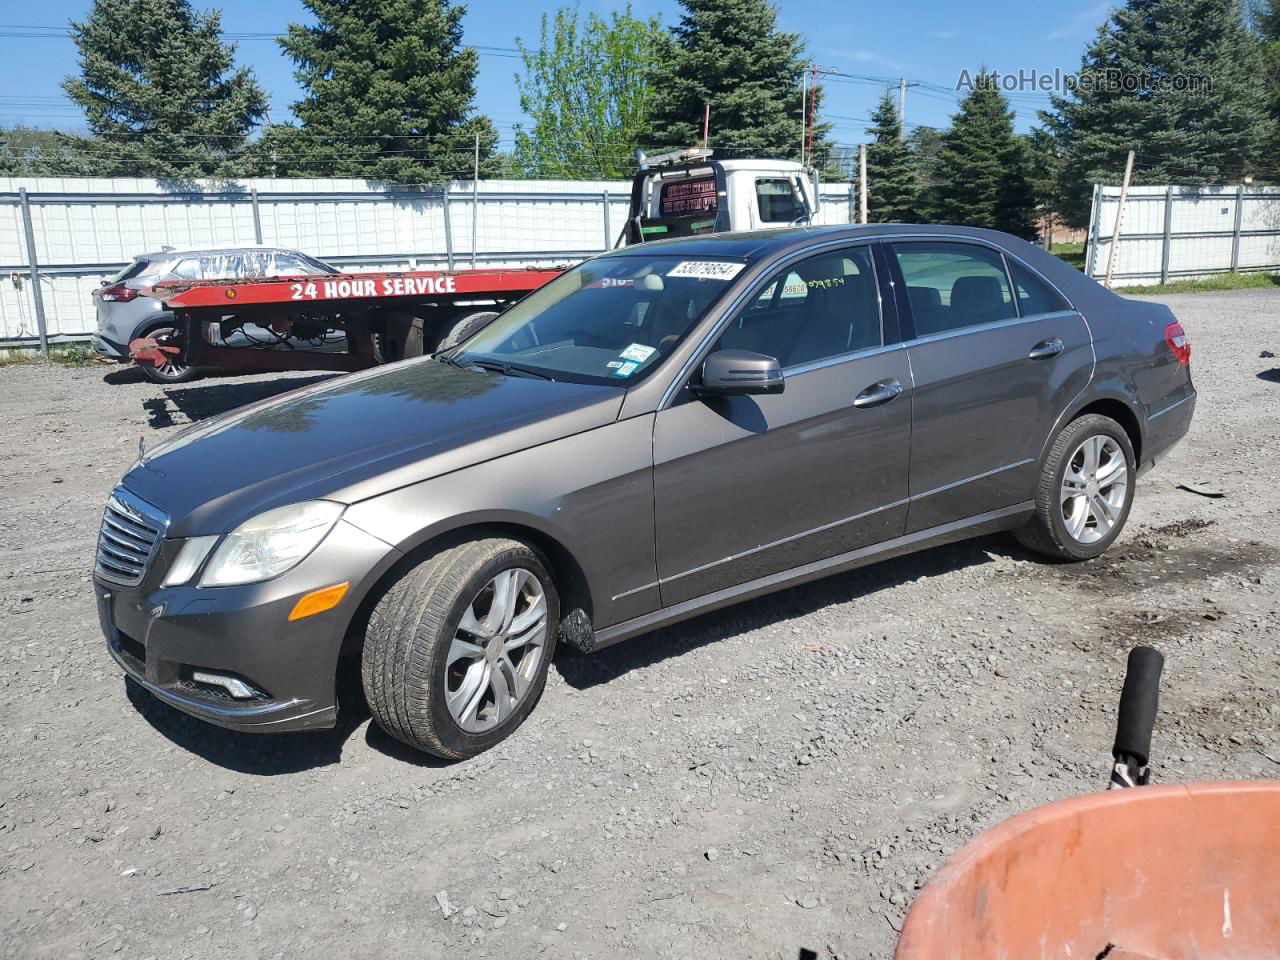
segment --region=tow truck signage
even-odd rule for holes
[[[170,309],[207,309],[224,312],[233,302],[236,312],[293,303],[315,304],[365,302],[393,299],[418,301],[452,297],[470,297],[478,299],[508,299],[514,295],[522,296],[560,275],[564,267],[544,269],[507,269],[462,271],[457,273],[429,271],[382,274],[377,273],[347,274],[322,277],[252,278],[232,282],[200,281],[161,283],[142,292],[161,301]]]
[[[295,301],[321,299],[325,300],[401,296],[415,296],[457,293],[455,277],[449,274],[435,274],[414,276],[390,276],[382,278],[339,278],[318,281],[296,282],[290,284],[290,299]]]

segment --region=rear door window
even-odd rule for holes
[[[1065,299],[1049,284],[1018,261],[1008,257],[1008,263],[1018,297],[1019,309],[1022,316],[1030,316],[1040,314],[1067,311],[1072,309]]]
[[[917,338],[1016,317],[1016,313],[1002,254],[981,245],[949,242],[911,242],[890,244],[904,277]]]

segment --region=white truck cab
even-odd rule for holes
[[[633,181],[629,219],[617,245],[630,245],[650,240],[717,232],[771,229],[812,223],[818,209],[817,173],[795,161],[749,159],[713,160],[711,150],[691,149],[649,157],[638,151],[640,169]]]

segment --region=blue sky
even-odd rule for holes
[[[1112,4],[1029,4],[1022,0],[989,0],[981,4],[962,4],[949,0],[905,0],[889,4],[864,0],[783,0],[779,4],[781,27],[804,35],[810,55],[820,66],[862,77],[905,77],[953,90],[962,70],[987,66],[1001,71],[1077,69],[1082,51]],[[75,69],[75,47],[58,29],[86,14],[90,0],[46,0],[34,6],[6,2],[0,21],[0,125],[76,128],[83,124],[77,110],[62,97],[59,82]],[[536,43],[540,14],[554,10],[561,0],[471,0],[465,22],[466,42],[495,50],[481,50],[477,106],[495,120],[505,141],[521,117],[513,76],[521,65],[509,52],[517,36]],[[270,95],[273,120],[286,119],[297,92],[290,63],[269,36],[282,32],[288,23],[307,19],[300,0],[223,0],[224,30],[239,35],[237,61],[251,66]],[[883,89],[873,80],[835,79],[828,82],[824,109],[838,142],[855,143],[865,139],[866,119]],[[945,127],[955,108],[955,94],[918,86],[908,93],[907,122]],[[1035,109],[1047,101],[1045,94],[1020,93],[1013,98],[1018,128],[1024,131],[1035,121]],[[667,24],[679,18],[676,0],[633,0],[633,10],[640,15],[659,14]],[[623,7],[623,0],[580,0],[581,10],[602,12]]]

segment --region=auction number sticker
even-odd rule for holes
[[[744,268],[745,264],[721,261],[682,261],[667,274],[671,277],[690,277],[704,279],[722,280],[726,281],[732,279]]]

